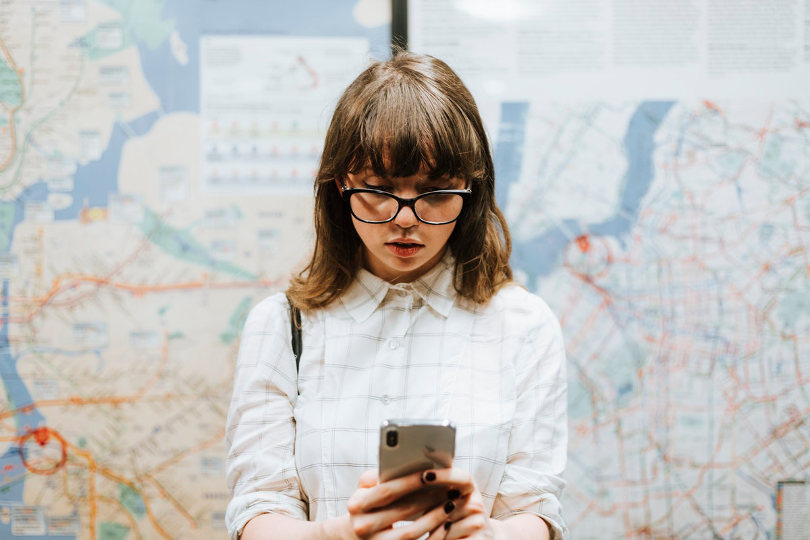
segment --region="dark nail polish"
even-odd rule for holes
[[[447,531],[449,530],[451,526],[451,522],[447,521],[444,525],[444,529]]]
[[[451,501],[448,501],[444,506],[444,511],[448,514],[452,512],[455,508],[455,504]]]
[[[457,489],[452,489],[448,491],[448,499],[452,501],[458,499],[460,496],[460,491]]]
[[[436,476],[435,472],[431,471],[427,471],[424,475],[425,480],[428,482],[432,482],[436,480]]]

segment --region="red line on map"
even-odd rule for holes
[[[19,438],[19,452],[22,462],[26,469],[35,474],[44,475],[51,475],[64,466],[67,460],[67,444],[64,438],[57,432],[45,427],[40,427],[26,433]],[[32,441],[43,448],[50,443],[53,438],[60,447],[58,451],[60,455],[59,459],[52,463],[47,463],[47,466],[43,466],[33,463],[26,457],[27,453],[25,449],[26,444]]]

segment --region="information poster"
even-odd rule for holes
[[[329,116],[340,93],[364,66],[369,48],[368,40],[357,38],[316,38],[260,36],[211,36],[201,38],[201,119],[203,123],[203,183],[208,190],[236,194],[255,192],[310,193],[321,150]]]
[[[413,0],[408,3],[409,43],[411,50],[429,52],[445,60],[458,71],[480,99],[658,99],[716,97],[752,98],[769,97],[806,97],[810,82],[810,8],[805,0],[688,0],[675,2],[664,0],[508,0],[500,2],[445,0]]]

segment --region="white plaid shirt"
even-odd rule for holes
[[[565,355],[560,328],[555,317],[542,300],[517,285],[504,287],[485,307],[473,304],[456,294],[452,282],[452,258],[448,256],[414,283],[391,285],[362,269],[347,292],[327,308],[304,315],[300,372],[296,375],[287,302],[282,292],[267,298],[251,311],[243,332],[225,438],[228,449],[227,483],[234,492],[225,516],[229,532],[234,538],[250,518],[269,511],[301,519],[322,520],[344,514],[361,472],[377,467],[379,425],[388,418],[451,419],[457,427],[455,466],[470,471],[493,518],[527,511],[541,516],[552,525],[552,536],[561,537],[567,533],[559,511],[567,444]]]

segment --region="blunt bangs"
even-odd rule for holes
[[[330,171],[338,176],[343,172],[357,173],[369,167],[377,176],[385,178],[407,177],[419,173],[427,174],[429,178],[456,177],[472,182],[485,176],[488,150],[471,118],[478,117],[478,112],[472,97],[456,75],[446,68],[452,77],[445,73],[436,73],[433,77],[425,76],[424,70],[412,69],[406,65],[395,69],[375,68],[385,72],[375,75],[376,81],[361,88],[359,94],[351,98],[357,106],[347,107],[344,125],[351,126],[350,131],[342,135],[356,142],[351,146],[337,145],[346,155],[333,155],[335,165],[344,171]],[[435,71],[441,71],[441,66],[432,66]],[[448,95],[455,97],[455,103]]]

